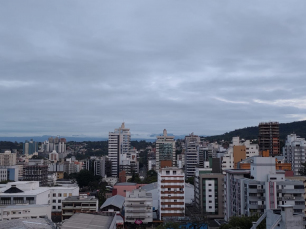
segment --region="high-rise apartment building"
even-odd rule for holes
[[[114,177],[118,177],[120,172],[119,165],[120,159],[122,154],[128,154],[128,153],[130,149],[130,140],[131,136],[130,129],[126,128],[124,123],[122,123],[121,127],[117,129],[114,130],[114,132],[109,132],[108,149],[108,156],[112,163],[112,176]]]
[[[158,173],[158,184],[159,202],[158,207],[159,205],[159,217],[161,220],[165,217],[178,217],[185,216],[185,175],[182,169],[175,167],[166,167],[160,169]]]
[[[27,139],[23,145],[23,154],[28,155],[32,155],[33,153],[38,151],[38,143],[34,141],[33,140],[32,138],[30,141],[27,141]]]
[[[0,153],[0,166],[12,166],[16,165],[16,153],[11,153],[11,151],[5,151],[4,153]]]
[[[279,155],[280,153],[279,131],[279,123],[277,122],[263,122],[259,124],[259,138],[258,136],[259,148],[260,152],[268,150],[269,150],[270,157],[271,156]]]
[[[194,177],[196,167],[199,166],[199,151],[200,137],[192,133],[188,136],[185,136],[185,174],[187,178],[192,177]]]
[[[223,207],[224,183],[223,184],[224,179],[224,175],[221,173],[211,173],[212,169],[208,168],[206,169],[200,168],[196,168],[194,183],[194,195],[196,208],[200,210],[201,214],[206,214],[208,218],[224,218]]]
[[[292,167],[292,171],[294,172],[294,175],[300,175],[299,171],[302,167],[302,162],[303,164],[306,160],[305,161],[306,153],[306,142],[304,138],[299,138],[301,137],[296,136],[296,134],[292,134],[287,136],[287,139],[284,147],[283,148],[283,157],[284,155],[286,163],[291,163]]]
[[[161,136],[157,136],[156,145],[156,170],[157,172],[160,168],[169,167],[175,166],[175,143],[174,136],[169,136],[167,135],[167,131],[165,128],[163,131],[163,135]]]
[[[302,181],[293,181],[285,179],[285,171],[276,171],[275,161],[275,157],[254,157],[251,163],[251,170],[233,169],[226,170],[226,175],[224,189],[224,216],[225,220],[229,220],[233,216],[239,216],[243,215],[250,216],[256,214],[263,214],[265,210],[272,209],[280,209],[280,205],[293,205],[294,213],[302,214],[305,207],[305,201],[303,196],[304,192],[304,186]]]

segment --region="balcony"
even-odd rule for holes
[[[134,209],[136,210],[125,210],[125,212],[132,213],[140,213],[145,214],[150,213],[153,211],[151,210],[138,210]]]

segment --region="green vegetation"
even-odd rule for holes
[[[301,164],[302,168],[299,169],[299,174],[302,176],[306,176],[306,162],[302,163]]]
[[[248,229],[252,227],[252,222],[256,222],[259,218],[261,216],[257,215],[253,215],[255,216],[246,217],[248,216],[239,216],[231,217],[228,223],[229,224],[224,224],[220,226],[220,229],[231,229],[235,228],[244,229]],[[264,220],[256,227],[259,229],[265,229],[266,227],[266,220]]]
[[[153,144],[152,142],[148,142],[144,140],[139,140],[141,141],[131,141],[131,146],[138,150],[139,151],[141,149],[146,149],[146,147],[154,145]]]
[[[19,151],[22,151],[23,149],[23,144],[24,143],[20,142],[19,143],[15,141],[16,142],[4,141],[0,141],[0,149],[5,149],[9,150],[16,149]]]
[[[186,183],[188,183],[194,185],[194,177],[190,177],[186,179]]]
[[[158,229],[178,229],[180,228],[180,224],[176,222],[166,222],[168,223],[161,224],[156,228]]]
[[[83,169],[78,173],[76,175],[76,180],[80,188],[87,187],[89,187],[91,191],[92,190],[96,189],[99,185],[101,178],[100,176],[94,176],[93,173],[87,170]]]
[[[258,126],[253,126],[255,127],[248,127],[234,130],[221,135],[217,135],[213,136],[205,137],[205,139],[211,141],[209,142],[216,141],[224,140],[227,141],[231,141],[233,136],[234,137],[239,136],[240,138],[249,139],[257,139],[258,137],[259,131]],[[280,139],[284,141],[286,139],[287,135],[294,133],[302,137],[306,137],[306,121],[296,121],[298,122],[286,123],[282,123],[279,125],[280,131]]]
[[[135,173],[132,174],[132,178],[131,178],[126,181],[131,182],[132,182],[140,184],[148,184],[152,183],[157,182],[157,173],[153,170],[149,170],[147,173],[147,175],[144,180],[141,180],[139,176],[139,174]]]

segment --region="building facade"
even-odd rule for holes
[[[32,155],[33,153],[38,151],[38,144],[35,140],[34,142],[32,138],[29,142],[27,139],[23,145],[23,154],[26,155]]]
[[[292,172],[293,170],[294,175],[300,175],[299,170],[303,168],[302,165],[306,160],[306,142],[304,138],[299,138],[296,134],[292,134],[287,136],[286,142],[284,147],[283,148],[283,157],[284,155],[286,163],[291,163],[292,167]]]
[[[40,182],[40,186],[47,186],[48,182],[48,165],[45,165],[39,164],[37,165],[24,165],[23,168],[23,181],[38,181]]]
[[[205,214],[209,218],[224,218],[223,207],[224,183],[223,184],[224,179],[224,175],[221,173],[211,173],[211,169],[201,169],[197,168],[195,173],[194,186],[194,192],[195,204],[197,208],[201,211],[201,214]]]
[[[11,153],[11,151],[5,151],[4,153],[0,153],[0,166],[12,166],[16,165],[16,153]]]
[[[98,212],[98,199],[92,196],[88,196],[85,194],[83,194],[79,196],[74,196],[68,197],[62,201],[62,221],[68,219],[73,215],[76,213],[94,213]]]
[[[128,154],[128,153],[130,149],[130,140],[131,136],[130,129],[126,128],[124,123],[122,123],[121,127],[117,129],[114,130],[114,132],[109,132],[108,149],[108,156],[112,163],[112,176],[117,177],[119,176],[119,162],[122,154]]]
[[[287,204],[292,205],[295,213],[302,214],[305,207],[304,192],[304,187],[303,182],[285,180],[285,171],[276,171],[275,158],[271,157],[255,157],[251,163],[251,170],[234,169],[226,171],[225,185],[224,190],[224,214],[225,220],[229,220],[233,216],[239,216],[243,215],[250,216],[254,214],[263,214],[265,210],[272,209],[279,209],[281,205]]]
[[[152,194],[148,193],[140,188],[127,193],[125,200],[124,206],[125,212],[125,222],[131,223],[134,224],[136,220],[141,220],[143,224],[151,223],[153,220]]]
[[[199,166],[199,151],[200,137],[192,133],[188,136],[185,137],[185,174],[186,178],[193,177],[194,177],[196,168],[197,167]]]
[[[259,124],[259,138],[258,136],[259,148],[260,152],[268,150],[269,150],[270,157],[271,156],[279,155],[280,154],[280,150],[279,131],[279,123],[277,122],[263,122]]]
[[[156,145],[156,170],[157,172],[160,168],[169,167],[175,166],[175,159],[176,161],[175,154],[175,143],[174,136],[169,136],[167,135],[167,131],[165,128],[163,131],[163,135],[161,136],[157,136]]]
[[[161,220],[165,217],[174,217],[185,216],[185,175],[182,169],[175,167],[166,167],[160,169],[158,173],[158,182],[159,204],[159,217]]]

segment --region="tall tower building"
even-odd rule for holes
[[[175,143],[174,136],[167,136],[167,131],[165,128],[163,131],[163,135],[161,136],[157,136],[156,145],[156,170],[157,172],[160,168],[169,167],[175,166]]]
[[[125,128],[125,124],[123,122],[120,128],[114,130],[114,132],[109,132],[108,149],[108,156],[112,163],[112,176],[115,177],[119,177],[119,161],[123,154],[127,154],[129,152],[130,146],[130,137],[131,139],[130,129]]]
[[[196,168],[199,164],[199,149],[200,137],[191,133],[190,135],[185,137],[185,172],[186,178],[195,176],[195,170]]]
[[[286,163],[291,163],[292,167],[292,170],[296,176],[299,175],[299,170],[302,169],[302,165],[306,160],[306,143],[305,138],[301,138],[297,136],[295,135],[297,134],[292,134],[287,136],[287,139],[284,147],[283,148],[283,157],[284,155]]]
[[[32,155],[33,153],[38,151],[38,143],[34,141],[33,140],[32,138],[30,141],[27,141],[27,139],[23,145],[23,154],[28,155]]]
[[[280,151],[279,132],[279,123],[277,122],[263,122],[259,124],[259,135],[258,139],[259,145],[259,149],[261,153],[264,151],[269,150],[269,155],[272,156],[279,155]]]
[[[182,169],[175,167],[167,167],[165,168],[161,168],[158,172],[158,198],[159,196],[158,205],[159,218],[161,221],[165,217],[185,217],[185,175]]]

